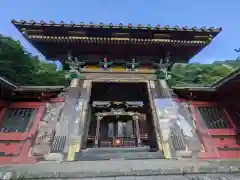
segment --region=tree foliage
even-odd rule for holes
[[[184,86],[188,85],[195,86],[208,86],[221,79],[225,77],[238,68],[240,68],[240,61],[232,60],[227,61],[215,62],[211,64],[202,64],[198,63],[186,64],[177,64],[173,66],[171,73],[172,77],[169,81],[170,86]]]
[[[8,37],[0,36],[0,76],[4,77],[18,84],[25,85],[66,85],[67,81],[64,76],[65,72],[62,70],[56,71],[56,65],[44,61],[40,61],[37,57],[32,56],[30,53],[26,52],[19,42],[12,39]],[[210,85],[215,82],[226,76],[237,68],[240,68],[240,60],[229,60],[225,61],[214,62],[213,64],[202,64],[198,63],[186,64],[175,64],[172,69],[171,74],[172,78],[168,81],[171,86],[182,86],[191,85],[200,86],[198,85],[206,86]]]
[[[0,76],[4,77],[18,84],[25,85],[66,85],[67,81],[65,79],[63,70],[56,71],[56,65],[47,62],[41,61],[36,57],[31,55],[30,53],[26,52],[19,42],[12,39],[8,37],[0,36]]]

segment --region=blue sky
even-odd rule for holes
[[[13,26],[11,23],[11,19],[22,20],[34,20],[38,21],[43,20],[48,21],[53,20],[57,22],[62,20],[66,22],[72,21],[76,23],[83,21],[86,23],[91,22],[97,23],[102,22],[107,23],[111,22],[117,24],[121,22],[125,24],[130,22],[137,26],[138,23],[145,24],[150,23],[152,26],[157,24],[166,25],[195,26],[199,27],[204,26],[208,27],[212,26],[217,27],[223,27],[223,31],[219,34],[211,44],[191,60],[191,62],[211,63],[216,60],[235,59],[240,53],[234,52],[234,49],[240,47],[240,9],[240,0],[203,0],[199,1],[187,0],[134,0],[123,0],[119,1],[111,0],[43,0],[39,1],[21,0],[0,0],[0,33],[12,37],[17,40],[20,40],[24,47],[29,51],[35,55],[40,55],[21,35]]]

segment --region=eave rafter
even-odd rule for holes
[[[193,46],[194,45],[199,46],[204,45],[208,43],[207,41],[199,40],[182,40],[162,39],[150,39],[130,38],[113,38],[89,37],[67,36],[69,37],[59,36],[41,36],[37,35],[35,36],[28,36],[26,37],[30,40],[45,42],[49,42],[50,41],[59,44],[63,43],[74,44],[78,43],[85,44],[89,44],[93,43],[98,44],[140,44],[144,45],[157,44],[162,45],[166,44],[179,45],[184,45],[188,46],[189,45]]]

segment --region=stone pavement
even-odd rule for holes
[[[240,161],[232,161],[234,162],[226,161],[214,161],[192,160],[111,160],[107,161],[88,161],[78,162],[48,163],[18,165],[0,166],[0,172],[4,174],[11,171],[13,177],[19,176],[32,179],[33,178],[39,178],[43,179],[50,178],[69,178],[86,179],[95,178],[112,179],[109,177],[116,179],[121,177],[124,179],[132,179],[129,177],[137,177],[134,179],[140,179],[145,176],[149,176],[148,178],[156,176],[160,177],[161,176],[171,175],[184,176],[189,176],[195,173],[201,174],[202,173],[206,174],[207,173],[213,174],[214,173],[224,173],[226,174],[231,173],[232,175],[238,173],[240,174]]]

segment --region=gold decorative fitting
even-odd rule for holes
[[[40,22],[41,25],[44,25],[45,23],[42,19]]]
[[[30,20],[30,22],[33,26],[35,23],[35,21],[34,20]]]
[[[53,25],[56,23],[54,21],[50,21],[50,24]]]
[[[25,24],[27,22],[23,20],[20,21],[21,24]]]
[[[179,26],[175,25],[177,26],[174,26],[175,31],[176,30],[179,30]]]
[[[184,26],[183,29],[184,30],[188,30],[188,26]]]
[[[137,26],[139,29],[142,28],[142,24],[138,24],[138,26]]]
[[[156,27],[156,29],[160,29],[160,25],[159,23]]]
[[[132,24],[130,22],[128,25],[128,28],[132,28]]]
[[[193,29],[191,30],[196,31],[197,29],[197,27],[195,26],[191,28]]]
[[[168,25],[167,25],[163,28],[168,29],[171,27]]]
[[[61,21],[60,23],[63,27],[65,23],[64,22],[64,21]]]

